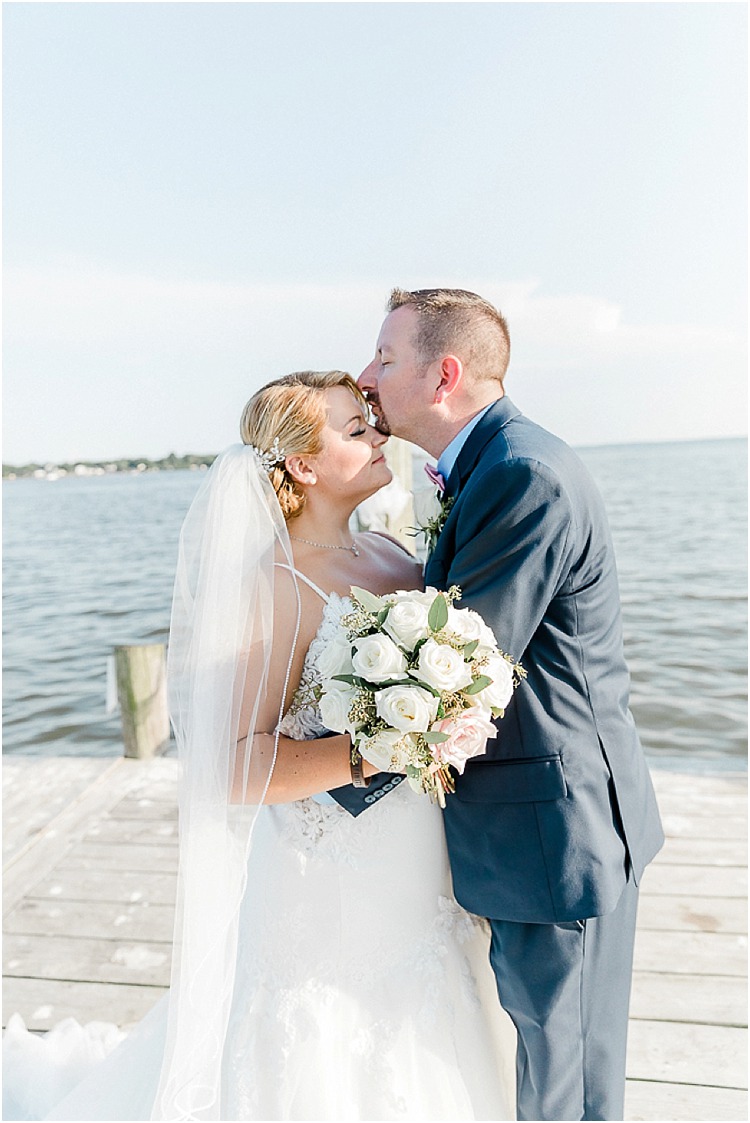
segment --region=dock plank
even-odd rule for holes
[[[3,943],[3,973],[8,976],[58,980],[145,984],[163,987],[170,985],[171,944],[142,941],[119,941],[51,935],[29,935],[7,934]]]
[[[146,902],[133,903],[114,903],[97,900],[89,901],[26,898],[5,920],[5,933],[32,935],[62,935],[122,940],[131,939],[172,943],[174,911],[173,906]]]
[[[673,897],[642,895],[639,902],[638,925],[641,930],[724,932],[747,935],[747,905],[745,899],[705,898],[694,896]]]
[[[665,864],[658,858],[645,872],[642,880],[641,895],[682,896],[693,895],[697,897],[734,898],[747,900],[747,870],[740,867],[702,866],[676,866]]]
[[[695,839],[732,839],[736,841],[746,841],[748,837],[748,825],[746,816],[737,814],[688,816],[678,812],[663,814],[663,826],[667,838],[689,837]]]
[[[84,841],[110,845],[128,843],[178,845],[177,820],[166,821],[148,818],[125,818],[112,816],[93,823],[84,831],[82,837]]]
[[[173,904],[176,892],[176,882],[173,873],[142,871],[118,871],[115,877],[108,869],[72,869],[58,868],[34,885],[29,896],[42,899],[46,898],[67,899],[74,901],[137,903],[144,900],[154,904]]]
[[[130,843],[116,845],[83,840],[75,848],[68,851],[59,863],[59,868],[70,870],[76,869],[87,870],[131,871],[176,872],[178,856],[176,847],[168,844]]]
[[[73,1017],[83,1024],[105,1018],[124,1029],[132,1027],[149,1012],[159,999],[167,992],[166,988],[146,985],[120,984],[27,978],[5,977],[3,987],[3,1026],[13,1012],[19,1013],[30,1030],[43,1033],[64,1018]]]
[[[679,837],[667,837],[663,850],[660,855],[660,862],[672,865],[704,866],[708,864],[715,866],[746,867],[746,854],[743,848],[738,846],[736,839],[713,838]]]
[[[640,970],[655,972],[659,971],[693,975],[709,974],[747,977],[747,937],[743,935],[709,932],[671,932],[667,941],[662,933],[648,930],[639,930],[636,937],[635,950],[635,967]]]
[[[125,797],[112,810],[112,818],[119,819],[155,819],[161,822],[176,821],[178,817],[178,810],[175,802],[171,800],[160,800],[144,797]]]
[[[666,1120],[691,1121],[742,1121],[748,1118],[748,1092],[716,1087],[701,1087],[694,1084],[677,1084],[648,1081],[628,1080],[626,1084],[625,1119],[629,1121]]]
[[[707,975],[698,977],[686,974],[641,971],[634,970],[629,1017],[642,1020],[665,1021],[747,1027],[747,991],[744,980],[735,976]]]
[[[630,1079],[651,1080],[672,1083],[723,1087],[747,1091],[747,1029],[712,1025],[693,1025],[645,1020],[632,1020],[629,1031],[627,1073]]]

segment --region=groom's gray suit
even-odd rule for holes
[[[492,627],[501,646],[523,664],[528,676],[516,693],[484,757],[469,762],[444,813],[456,897],[469,911],[491,918],[491,957],[501,999],[518,1029],[518,1118],[524,1120],[623,1119],[625,1048],[638,882],[646,864],[660,848],[663,837],[652,785],[628,705],[629,676],[623,659],[619,596],[613,549],[601,497],[581,461],[563,442],[530,421],[505,397],[492,404],[469,434],[446,484],[454,503],[426,568],[426,583],[445,589],[456,583],[463,591],[461,606],[475,608]],[[339,789],[334,797],[355,814],[384,795],[382,774],[369,790]]]

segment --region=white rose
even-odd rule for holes
[[[382,628],[393,638],[395,642],[403,646],[408,650],[412,650],[420,639],[428,637],[428,618],[429,606],[415,599],[399,599],[390,609]]]
[[[351,650],[352,644],[343,633],[338,632],[332,640],[326,644],[318,659],[318,667],[322,677],[327,679],[339,674],[351,674],[353,669]]]
[[[381,599],[383,603],[392,605],[403,600],[409,600],[419,604],[424,605],[429,609],[440,591],[436,587],[428,586],[423,589],[397,590],[394,593],[382,595]]]
[[[460,609],[450,606],[448,610],[448,621],[445,629],[458,635],[465,644],[477,640],[480,648],[495,650],[497,646],[494,634],[479,614],[470,609]]]
[[[466,662],[462,653],[445,644],[441,644],[431,638],[419,649],[418,668],[409,673],[439,691],[454,692],[470,685],[472,681],[472,673],[470,665]]]
[[[349,710],[354,699],[357,695],[358,691],[345,683],[333,680],[328,680],[323,682],[323,690],[319,704],[321,719],[327,729],[337,732],[352,732],[349,721]]]
[[[403,769],[408,762],[408,752],[403,733],[396,730],[383,730],[371,737],[361,739],[357,746],[363,757],[381,771],[397,771]]]
[[[384,603],[393,604],[402,599],[409,599],[417,603],[424,604],[429,608],[438,594],[439,590],[431,586],[429,586],[422,590],[398,590],[393,593],[384,595],[381,599]]]
[[[437,715],[438,698],[420,687],[394,686],[385,689],[376,693],[376,712],[389,725],[402,732],[426,732]]]
[[[379,633],[354,640],[355,651],[352,661],[355,674],[373,683],[383,682],[399,677],[405,673],[407,665],[405,657],[391,639]]]
[[[506,659],[499,655],[488,656],[487,663],[480,668],[480,674],[492,679],[492,683],[473,697],[478,704],[489,707],[494,707],[505,710],[511,699],[514,689],[512,668]]]
[[[421,488],[413,494],[413,502],[415,517],[419,526],[424,527],[439,518],[443,510],[436,487]]]

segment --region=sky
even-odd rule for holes
[[[747,5],[729,3],[8,3],[4,4],[4,463],[214,452],[237,440],[241,407],[262,383],[294,370],[339,368],[358,373],[370,361],[390,288],[459,287],[476,291],[499,305],[509,321],[513,350],[506,391],[526,414],[576,445],[734,436],[746,433],[747,121]]]

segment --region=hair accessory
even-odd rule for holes
[[[249,446],[258,457],[264,470],[269,472],[279,463],[284,461],[286,454],[284,449],[279,448],[279,442],[277,436],[268,451],[262,450],[252,445]]]

